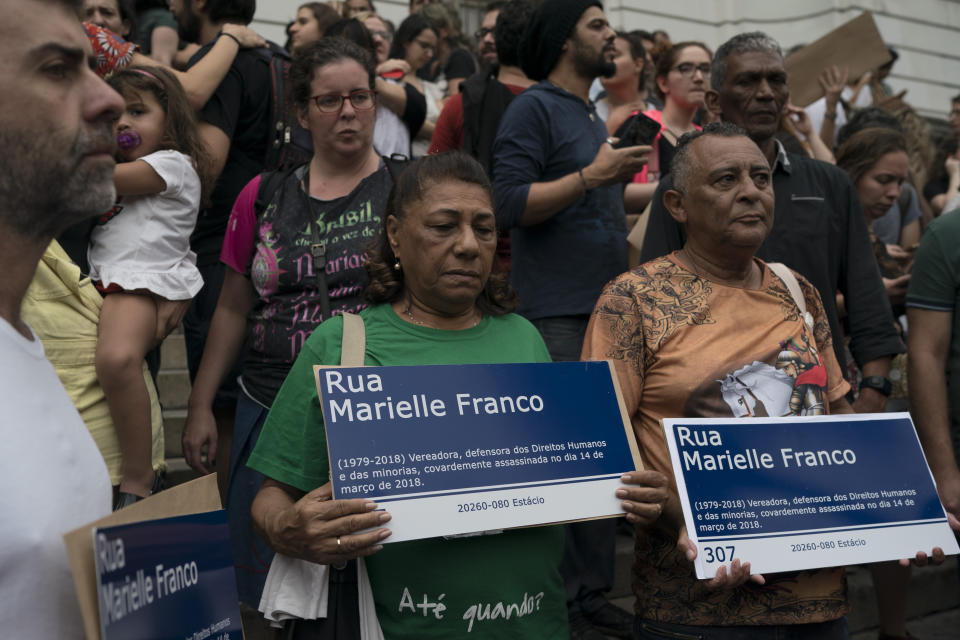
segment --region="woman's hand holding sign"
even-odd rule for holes
[[[626,514],[626,518],[631,524],[643,526],[650,525],[659,518],[663,511],[669,495],[666,476],[656,471],[637,471],[624,474],[621,479],[626,486],[617,490],[616,496],[622,500],[622,506]]]
[[[254,521],[274,550],[288,556],[322,564],[334,564],[359,557],[372,555],[382,548],[381,541],[391,534],[388,528],[376,528],[390,520],[390,514],[376,509],[376,503],[365,499],[332,500],[332,486],[329,482],[297,499],[298,490],[267,478],[252,507]]]

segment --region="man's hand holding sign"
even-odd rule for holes
[[[849,389],[838,364],[820,294],[806,279],[782,265],[769,265],[754,257],[774,225],[772,172],[766,156],[745,131],[731,124],[719,124],[682,138],[676,152],[663,205],[686,232],[684,249],[646,263],[608,284],[594,309],[584,346],[584,358],[612,360],[646,468],[672,475],[663,517],[638,534],[633,571],[640,629],[652,632],[695,633],[703,626],[823,624],[822,637],[838,637],[846,611],[843,565],[912,556],[917,563],[942,560],[942,549],[957,551],[909,422],[864,421],[875,416],[834,417],[827,414],[850,414],[845,395]],[[775,55],[743,54],[756,67],[761,89],[725,106],[757,106],[740,114],[757,131],[770,129],[778,122]],[[727,76],[746,72],[732,63]]]
[[[899,559],[906,564],[910,556],[918,565],[943,562],[945,548],[956,554],[956,547],[908,414],[869,414],[843,417],[663,420],[684,511],[685,524],[680,543],[694,559],[699,577],[719,576],[724,563],[738,556],[765,573]],[[697,541],[705,552],[704,558],[695,553]]]

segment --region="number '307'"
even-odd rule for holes
[[[721,563],[734,560],[734,546],[720,546],[714,547],[704,546],[705,560],[708,563],[720,562]]]

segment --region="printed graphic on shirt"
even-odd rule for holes
[[[362,295],[367,283],[365,265],[367,249],[380,231],[381,217],[392,181],[384,167],[362,181],[352,193],[334,200],[305,199],[298,173],[289,177],[255,221],[255,236],[247,270],[257,295],[257,304],[249,316],[249,347],[243,373],[245,389],[262,402],[269,403],[282,383],[287,371],[313,330],[325,319],[316,269],[318,263],[314,256],[314,232],[316,228],[324,267],[324,277],[331,316],[358,311],[368,306]]]
[[[793,336],[781,344],[774,366],[758,360],[724,376],[719,382],[721,395],[735,417],[790,416],[821,415],[825,414],[824,391],[827,380],[826,371],[816,349],[805,334],[801,338],[804,346],[799,346]]]
[[[259,224],[256,252],[250,268],[251,282],[262,300],[269,301],[252,327],[253,347],[258,350],[268,349],[267,342],[274,338],[286,342],[281,352],[292,361],[315,326],[323,320],[321,300],[318,299],[311,224],[297,224],[296,216],[286,216],[276,210],[276,204],[270,204]],[[367,198],[331,219],[323,212],[311,223],[317,225],[326,261],[325,270],[330,306],[340,312],[355,312],[367,306],[359,298],[366,280],[363,266],[366,259],[365,249],[379,229],[379,218],[374,215],[371,201]],[[290,317],[288,322],[281,324],[269,322],[281,313]]]
[[[713,283],[687,270],[670,256],[646,263],[610,283],[600,297],[585,344],[587,357],[619,360],[618,376],[645,464],[670,476],[670,463],[660,419],[666,417],[730,417],[816,415],[826,413],[828,398],[839,398],[847,390],[832,348],[828,322],[817,293],[806,280],[798,278],[806,307],[814,318],[812,330],[806,325],[786,285],[764,267],[763,286],[755,290]],[[692,625],[767,625],[834,620],[846,612],[842,569],[827,569],[769,576],[766,585],[746,584],[736,589],[712,590],[695,578],[692,564],[677,550],[675,537],[653,529],[637,539],[633,574],[640,617]]]
[[[481,626],[484,621],[509,620],[532,615],[540,611],[545,592],[541,591],[534,594],[524,592],[517,602],[501,600],[494,602],[479,602],[471,604],[459,616],[465,623],[464,633],[471,634],[476,626]],[[408,587],[404,586],[397,611],[401,614],[409,614],[413,616],[443,620],[447,614],[447,605],[443,602],[447,594],[441,593],[435,597],[425,594],[415,600]]]

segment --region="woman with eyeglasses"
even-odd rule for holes
[[[228,266],[198,373],[193,383],[183,438],[183,449],[187,462],[198,471],[209,473],[217,456],[230,455],[229,484],[226,501],[241,601],[257,606],[272,553],[250,526],[250,506],[263,478],[246,467],[246,460],[258,438],[264,418],[305,340],[323,320],[346,311],[355,312],[367,306],[361,294],[368,281],[364,268],[366,244],[378,233],[397,164],[383,160],[373,149],[377,96],[374,87],[374,61],[369,53],[350,41],[327,37],[300,49],[290,68],[291,93],[303,125],[311,132],[314,154],[310,162],[293,169],[261,174],[252,180],[238,196],[229,221],[220,259]],[[231,451],[218,447],[216,426],[211,408],[217,388],[239,356],[244,358]]]
[[[710,87],[712,52],[704,43],[692,41],[686,41],[671,45],[659,46],[652,51],[656,69],[656,93],[664,105],[663,110],[649,110],[643,113],[661,124],[660,132],[653,143],[653,149],[646,167],[635,177],[634,182],[643,184],[640,188],[632,187],[641,194],[644,204],[652,198],[660,178],[669,172],[677,142],[682,135],[701,128],[693,122],[697,111],[704,106],[706,92]]]
[[[411,157],[418,157],[426,154],[440,110],[440,101],[443,97],[440,88],[433,83],[419,77],[417,72],[429,63],[437,52],[438,44],[438,35],[429,21],[419,13],[414,13],[403,20],[396,32],[389,53],[390,58],[406,60],[410,68],[403,78],[404,83],[426,99],[426,119],[418,131],[411,131],[412,142]]]

